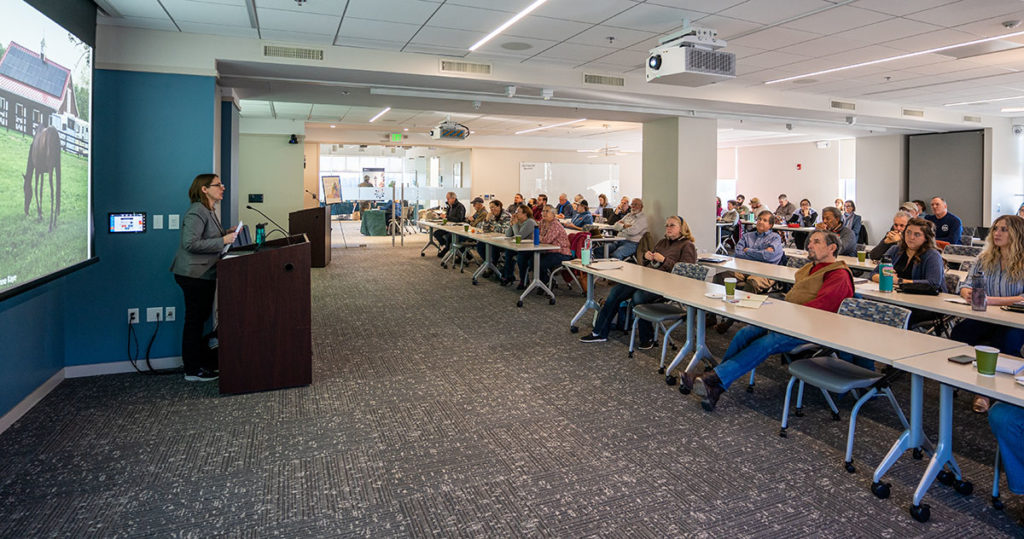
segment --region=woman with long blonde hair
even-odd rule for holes
[[[988,306],[1002,306],[1024,301],[1024,219],[1015,215],[1005,215],[996,219],[987,237],[985,246],[964,282],[961,283],[959,293],[966,301],[971,301],[973,281],[976,275],[982,275]],[[1004,354],[1021,356],[1024,343],[1024,329],[1015,328],[973,320],[965,320],[955,325],[950,338],[972,345],[986,344],[996,347]],[[983,414],[988,408],[988,398],[977,396],[974,403],[974,410]]]

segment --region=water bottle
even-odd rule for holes
[[[581,261],[582,265],[587,266],[591,265],[592,255],[592,243],[590,237],[586,238],[581,251]]]
[[[884,256],[879,266],[879,291],[884,292],[893,292],[893,284],[895,275],[895,271],[890,257]]]
[[[972,288],[971,299],[971,306],[973,311],[979,311],[983,312],[987,310],[987,297],[985,280],[982,272],[978,271],[974,276],[971,283]]]
[[[538,226],[534,228],[533,235],[533,241],[534,245],[539,245],[540,243],[540,233],[539,226]]]
[[[255,243],[260,247],[264,242],[266,237],[265,226],[264,224],[257,224],[255,228]]]

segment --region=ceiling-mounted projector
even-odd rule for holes
[[[452,121],[448,118],[429,132],[430,138],[437,140],[445,139],[446,140],[463,140],[467,138],[470,133],[469,129],[465,126]]]
[[[712,29],[691,27],[685,20],[682,31],[661,38],[659,46],[650,50],[646,66],[646,81],[694,87],[700,86],[735,77],[735,54],[716,51],[726,46],[726,42],[717,38],[717,31]]]

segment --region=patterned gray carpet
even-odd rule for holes
[[[841,467],[850,399],[841,401],[844,422],[833,422],[819,395],[809,392],[806,417],[793,418],[788,439],[776,436],[786,375],[774,358],[759,369],[756,391],[750,395],[738,387],[726,394],[713,414],[703,413],[695,397],[681,395],[657,374],[657,349],[626,358],[626,339],[617,335],[609,343],[582,345],[567,327],[582,299],[561,289],[555,307],[535,296],[516,309],[514,292],[487,281],[470,287],[469,275],[441,269],[432,253],[419,257],[419,241],[404,248],[335,249],[332,267],[314,271],[314,384],[303,389],[220,397],[215,384],[186,383],[179,377],[118,375],[66,381],[0,438],[0,537],[56,536],[447,536],[814,537],[1021,536],[1016,520],[1022,501],[1008,495],[1005,513],[988,506],[993,443],[984,418],[970,413],[967,395],[958,398],[955,451],[976,494],[964,497],[939,484],[928,492],[932,520],[924,525],[912,520],[907,511],[916,482],[928,462],[905,457],[891,471],[892,498],[878,501],[869,491],[871,469],[898,435],[898,423],[882,399],[865,406],[856,445],[857,474],[847,474]],[[932,404],[925,413],[927,432],[934,434],[938,414]],[[714,353],[722,353],[729,337],[711,337]],[[928,402],[937,401],[936,385],[926,385]],[[906,401],[907,380],[900,380],[897,393]]]

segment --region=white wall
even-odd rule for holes
[[[303,209],[303,144],[287,144],[287,139],[280,136],[256,135],[239,135],[239,172],[237,186],[240,210],[236,214],[250,225],[267,220],[245,207],[248,203],[248,193],[261,193],[265,196],[263,204],[251,204],[285,227],[288,227],[288,214],[293,211]],[[270,223],[268,231],[275,227]]]
[[[1001,214],[1014,214],[1024,198],[1016,195],[1024,193],[1024,181],[1021,176],[1024,169],[1024,135],[1012,135],[1012,122],[1007,119],[1004,124],[994,126],[986,131],[986,151],[991,146],[991,152],[985,151],[985,193],[983,219],[988,225]]]
[[[861,215],[863,224],[868,228],[868,244],[877,243],[892,225],[892,217],[905,197],[905,187],[907,180],[907,138],[901,135],[858,137],[856,149],[856,172],[857,212]]]
[[[619,164],[620,194],[633,197],[641,194],[642,173],[641,154],[627,154],[619,156],[588,159],[585,154],[573,151],[518,150],[475,148],[472,151],[472,167],[473,181],[471,190],[474,195],[488,193],[493,194],[506,205],[510,204],[515,193],[519,191],[521,162],[581,163],[596,164]],[[547,193],[550,201],[557,201],[557,193]],[[527,200],[538,193],[522,193]],[[594,205],[597,201],[587,201]]]
[[[814,142],[744,147],[739,147],[735,175],[737,182],[736,194],[744,194],[747,200],[757,196],[765,206],[774,209],[777,205],[777,196],[784,192],[795,205],[803,198],[809,199],[813,208],[818,209],[832,205],[838,193],[839,166],[841,154],[839,141],[832,141],[828,149],[817,149]],[[719,169],[732,170],[731,152],[719,151]],[[801,164],[801,170],[797,170],[797,164]]]

